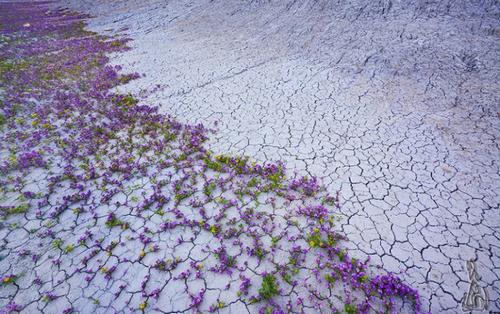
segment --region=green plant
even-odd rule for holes
[[[205,163],[208,168],[218,172],[221,172],[223,167],[221,166],[223,165],[216,161],[213,161],[208,155],[203,159]]]
[[[62,239],[58,238],[52,241],[52,247],[55,249],[61,249],[64,242]]]
[[[217,235],[219,232],[219,228],[215,225],[211,225],[209,229],[210,231],[213,235]]]
[[[210,183],[204,187],[204,193],[206,196],[210,196],[213,191],[216,187],[216,183],[214,182],[212,182]]]
[[[283,179],[284,178],[283,173],[279,172],[273,174],[268,176],[269,181],[271,182],[270,186],[272,189],[276,189],[280,187]]]
[[[257,256],[259,260],[262,260],[264,256],[264,253],[260,247],[258,247],[255,251],[255,255]]]
[[[70,253],[74,250],[74,246],[71,244],[67,245],[64,249],[65,253]]]
[[[179,203],[183,200],[191,196],[193,194],[190,192],[180,192],[176,194],[174,198],[175,198],[176,202]]]
[[[258,292],[259,292],[259,294],[263,299],[267,300],[278,294],[279,287],[278,286],[276,282],[276,278],[271,274],[266,274],[263,278],[262,285]]]
[[[260,180],[255,177],[253,178],[247,183],[247,187],[249,187],[249,188],[257,186],[260,182]]]
[[[29,208],[30,207],[29,204],[22,204],[17,206],[4,208],[2,210],[5,216],[7,216],[15,214],[21,214],[27,212],[27,211]]]
[[[314,248],[317,247],[322,247],[323,245],[323,241],[320,233],[319,230],[314,230],[314,232],[309,235],[308,234],[307,241],[310,247]]]
[[[346,251],[343,249],[341,249],[337,254],[337,255],[342,262],[343,260],[346,255]]]
[[[118,226],[123,226],[124,223],[120,220],[113,216],[111,217],[109,217],[107,221],[105,223],[106,227],[111,228]]]
[[[358,312],[357,308],[354,305],[350,304],[345,304],[344,309],[344,311],[348,314],[357,314]]]

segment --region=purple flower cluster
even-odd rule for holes
[[[30,152],[25,152],[20,154],[17,161],[18,165],[21,169],[25,169],[31,167],[43,167],[47,164],[46,163],[43,158],[43,157],[39,152],[35,151],[28,151]]]
[[[4,313],[12,313],[21,311],[23,307],[21,305],[17,304],[13,301],[11,301],[6,305],[5,305],[1,312]]]
[[[317,178],[314,177],[310,178],[306,177],[302,177],[299,179],[294,179],[290,184],[290,188],[293,190],[300,191],[306,195],[311,196],[312,196],[319,192],[321,187],[318,182]]]
[[[421,302],[418,291],[414,289],[403,283],[401,279],[393,274],[389,273],[385,275],[378,275],[373,278],[370,282],[370,288],[377,293],[382,296],[408,298],[414,302],[416,311],[420,313],[421,307]]]
[[[302,207],[298,209],[299,213],[308,217],[316,219],[323,219],[327,217],[328,215],[328,208],[327,208],[322,205],[307,205],[309,206]]]

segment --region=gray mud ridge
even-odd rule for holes
[[[105,33],[114,32],[131,36],[133,49],[114,58],[113,62],[124,65],[124,71],[136,71],[147,75],[121,89],[144,97],[148,104],[162,104],[162,110],[185,122],[200,122],[220,129],[210,143],[215,151],[246,154],[258,160],[285,160],[290,171],[318,176],[333,191],[340,189],[345,217],[342,226],[359,258],[368,256],[388,270],[406,273],[405,280],[420,290],[426,306],[435,313],[457,313],[469,283],[465,262],[476,257],[481,284],[490,294],[490,310],[500,311],[500,187],[499,170],[500,99],[498,90],[500,57],[500,4],[496,1],[350,1],[232,1],[85,1],[77,0],[60,4],[94,15],[90,23],[92,29]]]

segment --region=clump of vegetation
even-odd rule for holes
[[[209,230],[213,235],[217,235],[219,232],[219,227],[218,227],[215,225],[211,225],[209,229]]]
[[[139,310],[143,311],[147,308],[147,304],[148,305],[146,301],[145,301],[139,304]]]
[[[260,182],[260,180],[258,178],[254,177],[255,178],[250,179],[247,184],[248,189],[249,188],[256,187]]]
[[[264,254],[263,250],[259,247],[258,246],[255,250],[255,255],[259,258],[257,259],[262,260],[264,258]]]
[[[266,274],[263,278],[262,284],[260,289],[258,290],[259,294],[263,299],[267,300],[273,297],[279,293],[279,288],[277,284],[276,279],[273,274]]]
[[[0,207],[0,211],[5,217],[16,214],[22,214],[27,212],[30,207],[29,204],[21,204],[17,206],[4,207]]]
[[[192,194],[191,192],[185,191],[181,191],[176,194],[174,198],[175,198],[176,202],[179,203],[183,200],[191,196]]]
[[[1,277],[1,281],[0,282],[2,285],[6,285],[14,283],[17,278],[17,276],[13,274],[9,275],[5,275]]]
[[[225,302],[224,302],[220,300],[216,300],[218,301],[209,307],[209,312],[211,313],[216,311],[220,309],[222,309],[226,306]]]
[[[357,314],[358,312],[357,308],[354,305],[350,304],[345,304],[344,309],[344,311],[348,314]]]
[[[70,244],[68,245],[64,248],[64,252],[67,253],[71,253],[74,249],[74,245]]]
[[[206,196],[210,196],[212,192],[216,189],[216,182],[211,182],[205,186],[204,189],[204,193]]]
[[[273,189],[276,189],[280,187],[282,182],[284,178],[284,174],[280,171],[270,175],[267,177],[268,179],[271,183],[270,187]]]
[[[312,233],[308,235],[307,240],[308,243],[310,247],[314,248],[318,247],[322,247],[324,245],[323,242],[320,232],[318,229],[314,229]]]
[[[106,221],[105,224],[108,228],[112,228],[117,226],[121,226],[123,227],[125,225],[124,222],[123,222],[117,218],[116,217],[113,213],[109,213]]]
[[[203,160],[205,163],[208,169],[209,169],[213,170],[217,172],[221,172],[223,168],[222,164],[215,160],[212,160],[210,156],[208,154]]]
[[[139,101],[132,96],[131,94],[123,96],[121,95],[116,98],[116,104],[124,108],[129,108],[137,104],[138,102]]]
[[[62,239],[58,238],[52,241],[52,247],[55,249],[62,249],[62,244],[63,246],[64,242]]]

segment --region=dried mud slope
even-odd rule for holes
[[[285,160],[291,171],[318,176],[333,191],[340,190],[345,218],[342,226],[360,256],[368,256],[388,270],[406,272],[405,279],[419,289],[433,312],[456,313],[469,284],[465,261],[476,257],[482,284],[490,293],[490,309],[500,310],[499,132],[499,7],[497,1],[351,1],[348,5],[341,1],[152,1],[60,1],[62,5],[92,14],[91,29],[101,32],[126,34],[133,39],[131,50],[112,59],[129,71],[137,71],[145,76],[119,89],[138,95],[151,104],[161,103],[162,110],[185,122],[202,122],[208,126],[217,126],[218,132],[211,139],[211,147],[218,152],[243,153],[260,160]]]

